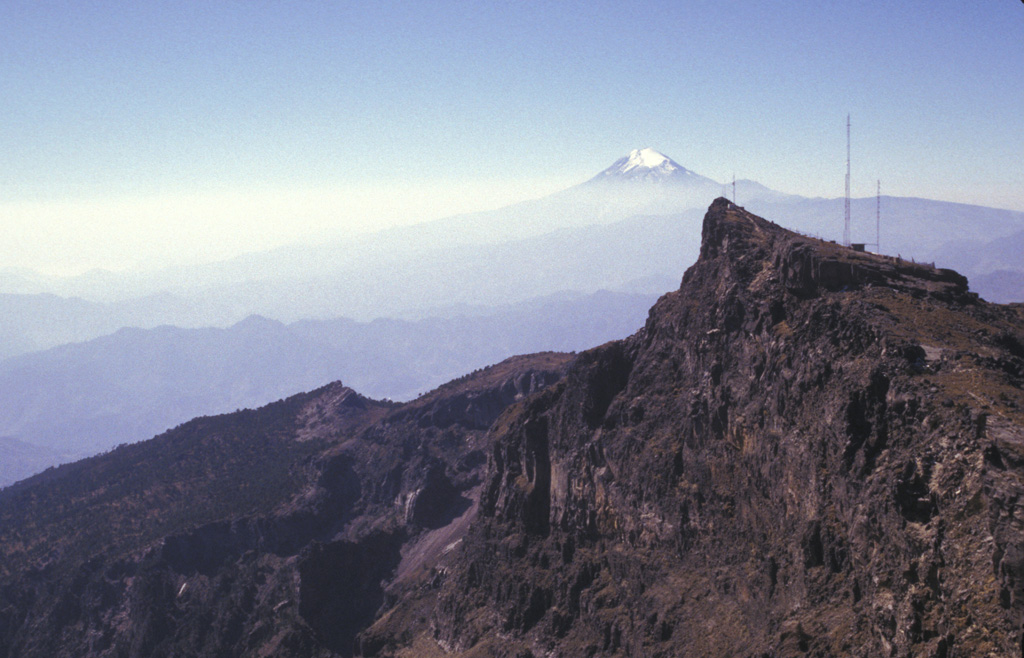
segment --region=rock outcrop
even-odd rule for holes
[[[458,380],[406,405],[373,402],[339,385],[236,416],[198,420],[151,442],[50,472],[0,493],[0,656],[492,656],[509,658],[599,656],[922,656],[1024,656],[1024,308],[986,304],[953,272],[853,250],[794,234],[719,198],[705,215],[701,256],[635,335],[579,354],[521,357]],[[86,518],[117,531],[106,546],[77,520]],[[148,459],[161,465],[154,473],[135,475]]]
[[[538,656],[1021,656],[1024,603],[1024,506],[1023,324],[1020,310],[979,303],[959,274],[847,249],[791,233],[719,199],[705,217],[701,258],[685,275],[681,288],[659,300],[642,332],[580,355],[562,383],[507,411],[493,426],[490,466],[477,523],[444,566],[428,637],[453,655]]]
[[[385,588],[397,572],[434,559],[452,539],[438,545],[438,540],[463,533],[473,516],[486,462],[485,428],[507,407],[560,379],[572,355],[550,353],[514,358],[472,374],[404,405],[371,401],[338,383],[256,410],[193,421],[155,439],[50,471],[0,492],[0,656],[350,656],[359,651],[358,634],[373,623],[389,596]]]

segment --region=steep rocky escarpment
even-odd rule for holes
[[[486,464],[484,430],[507,406],[559,380],[571,355],[548,353],[510,359],[456,381],[404,405],[371,401],[338,383],[253,411],[195,420],[150,441],[47,472],[0,493],[0,656],[350,656],[359,650],[358,634],[373,623],[389,596],[385,588],[402,564],[406,572],[433,558],[469,526]]]
[[[431,644],[455,655],[534,656],[1020,656],[1024,615],[1024,352],[1024,323],[1019,309],[989,305],[968,294],[965,279],[951,272],[850,250],[791,233],[719,199],[705,217],[701,260],[686,273],[680,289],[661,298],[638,334],[580,355],[563,382],[508,410],[492,428],[493,442],[478,522],[439,568],[430,627],[405,655],[419,655]]]
[[[657,302],[639,333],[576,355],[545,354],[518,357],[460,379],[404,405],[374,402],[338,384],[257,410],[193,421],[156,439],[48,472],[0,493],[0,656],[377,656],[410,657],[743,656],[916,656],[1024,656],[1024,307],[981,302],[955,272],[860,252],[791,233],[719,198],[705,216],[701,255],[677,289]]]

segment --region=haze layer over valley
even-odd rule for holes
[[[835,241],[841,234],[842,199],[810,199],[773,190],[751,180],[725,185],[692,171],[652,148],[633,150],[587,181],[551,196],[484,213],[463,215],[356,237],[332,244],[286,247],[203,266],[127,274],[104,272],[64,279],[24,273],[4,279],[0,305],[5,317],[0,365],[0,433],[9,447],[7,483],[56,462],[146,438],[193,417],[264,404],[338,379],[371,397],[407,399],[461,374],[516,354],[550,350],[579,350],[633,333],[642,323],[654,298],[677,285],[676,273],[697,259],[704,208],[723,192],[794,230]],[[998,302],[1024,298],[1012,277],[1024,277],[1024,265],[1006,257],[1006,243],[1024,233],[1024,213],[920,199],[886,197],[853,199],[854,237],[865,242],[879,208],[884,212],[882,251],[942,266],[948,257],[967,273],[1010,275],[976,291]],[[1003,240],[954,246],[949,237],[965,226]]]
[[[660,296],[635,334],[574,354],[550,352],[513,357],[442,385],[410,402],[375,401],[338,382],[255,409],[193,420],[157,437],[37,475],[0,491],[0,656],[207,655],[364,658],[583,656],[1013,656],[1021,648],[1024,486],[1024,307],[984,302],[957,272],[801,236],[719,197],[703,218],[701,252],[676,289]],[[252,318],[240,331],[269,322]]]
[[[302,319],[452,316],[468,306],[502,305],[571,290],[584,293],[608,290],[660,293],[679,266],[694,262],[699,244],[699,220],[710,201],[723,194],[756,212],[767,212],[789,228],[834,241],[842,238],[842,199],[806,198],[769,189],[755,181],[741,180],[727,186],[696,173],[651,148],[635,149],[586,182],[550,196],[493,211],[459,216],[357,236],[329,244],[284,247],[207,265],[128,273],[96,272],[66,279],[21,272],[0,279],[0,306],[15,320],[1,328],[5,339],[1,357],[103,335],[121,326],[154,327],[164,323],[184,327],[229,326],[254,313],[287,323]],[[880,198],[882,252],[927,262],[949,259],[968,274],[1023,273],[1024,265],[1000,254],[1007,251],[1006,239],[1024,235],[1024,213],[923,199],[884,196]],[[852,199],[854,242],[874,242],[878,198]],[[998,302],[1024,299],[1024,289],[976,288],[981,295]],[[991,242],[963,242],[957,235],[964,226]]]

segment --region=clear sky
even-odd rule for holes
[[[699,173],[722,181],[735,174],[790,193],[835,197],[843,194],[846,114],[853,115],[853,196],[873,195],[877,178],[886,194],[935,198],[1024,210],[1024,4],[1018,0],[870,0],[841,2],[697,0],[634,2],[423,2],[103,1],[3,0],[0,14],[0,265],[69,273],[97,266],[117,268],[213,259],[278,244],[503,205],[582,182],[633,148],[652,146]]]

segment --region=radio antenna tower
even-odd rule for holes
[[[847,122],[847,159],[846,163],[847,167],[845,183],[845,197],[844,226],[843,245],[849,247],[851,243],[850,240],[850,226],[851,222],[850,201],[850,181],[851,177],[850,170],[850,116],[848,113]]]
[[[733,173],[732,181],[733,201],[734,206],[736,203],[736,182],[735,173]]]
[[[875,246],[878,253],[881,253],[880,242],[880,180],[877,181],[876,206],[876,241]]]

